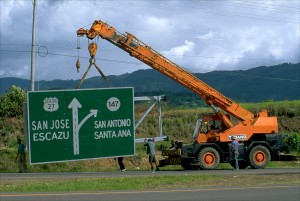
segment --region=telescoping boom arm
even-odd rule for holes
[[[215,107],[216,106],[242,121],[248,120],[254,118],[254,114],[242,107],[202,81],[185,69],[181,67],[153,49],[149,46],[145,44],[133,35],[129,33],[122,34],[117,32],[115,28],[100,20],[96,20],[88,31],[82,28],[76,31],[78,36],[85,36],[91,40],[97,37],[100,37],[112,43],[149,66],[165,75],[196,93],[222,118],[227,125],[229,127],[233,126],[232,122]],[[96,54],[97,48],[88,48],[92,57]],[[97,44],[92,43],[94,47]]]

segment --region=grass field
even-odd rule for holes
[[[195,175],[187,173],[183,175],[161,176],[149,173],[149,176],[135,177],[125,177],[95,178],[72,178],[50,179],[46,179],[42,177],[39,179],[27,179],[15,181],[16,180],[0,181],[0,191],[3,192],[68,192],[99,191],[128,190],[157,190],[180,189],[190,189],[205,188],[213,186],[240,187],[275,185],[300,185],[299,174],[286,174],[278,175],[280,174],[268,175],[247,175],[243,174],[239,175],[219,175],[207,174]]]

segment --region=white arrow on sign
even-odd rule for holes
[[[92,117],[92,116],[96,117],[97,115],[98,110],[92,109],[91,111],[90,109],[90,114],[88,114],[78,125],[78,108],[81,108],[82,106],[76,98],[73,98],[73,99],[69,105],[67,107],[72,109],[73,128],[73,147],[74,155],[79,155],[79,131],[84,122],[86,122],[88,118]]]
[[[77,128],[79,129],[77,130],[79,130],[85,121],[88,121],[86,120],[92,116],[96,117],[97,115],[98,110],[92,109],[90,111],[90,115],[89,113],[79,124]]]

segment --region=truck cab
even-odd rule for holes
[[[219,116],[215,114],[210,114],[212,115],[207,115],[203,116],[197,120],[197,121],[193,135],[194,140],[198,143],[202,143],[213,142],[219,141],[219,137],[223,132],[224,130],[228,129],[228,128],[219,117]]]

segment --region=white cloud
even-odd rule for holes
[[[149,27],[151,31],[158,32],[169,31],[171,25],[169,20],[164,18],[160,18],[153,16],[148,16],[150,17],[145,17],[145,21],[144,24],[148,26],[146,27]]]
[[[80,73],[76,73],[75,64],[77,57],[77,41],[76,30],[81,27],[89,29],[94,20],[101,20],[116,28],[120,33],[130,32],[146,44],[156,50],[164,54],[171,60],[186,68],[206,72],[210,70],[225,70],[246,69],[262,65],[272,65],[287,62],[295,63],[300,61],[299,0],[280,1],[267,0],[260,4],[249,2],[222,1],[218,2],[212,1],[151,1],[147,0],[135,1],[87,1],[67,0],[63,1],[43,0],[37,0],[36,41],[38,47],[45,46],[49,54],[45,57],[36,56],[36,77],[47,80],[58,79],[80,79],[88,64],[87,38],[81,38],[81,47],[80,54],[82,67]],[[31,31],[32,25],[32,0],[0,0],[0,30],[0,76],[13,75],[29,79],[30,75],[30,69],[23,66],[30,66]],[[98,44],[97,63],[107,75],[125,73],[148,67],[118,48],[106,41],[99,39]],[[98,76],[97,71],[91,71],[87,77]]]
[[[161,53],[167,56],[173,56],[177,57],[182,58],[185,54],[193,52],[195,44],[191,41],[189,41],[185,40],[183,45],[182,45],[175,47],[174,47],[167,51],[162,51]]]
[[[210,39],[216,39],[216,33],[212,31],[210,31],[206,34],[202,35],[198,35],[194,38],[207,40]]]

